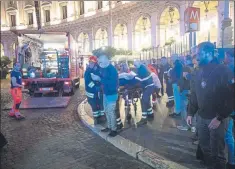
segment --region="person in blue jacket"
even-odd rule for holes
[[[139,61],[135,61],[134,64],[137,70],[136,69],[137,76],[135,76],[135,79],[139,81],[141,84],[141,85],[143,92],[142,98],[141,100],[142,116],[141,120],[137,123],[137,126],[147,124],[147,118],[152,119],[154,118],[154,116],[151,103],[151,96],[153,92],[154,94],[154,83],[151,74],[146,66]]]
[[[181,61],[180,62],[179,58],[175,57],[175,59],[173,56],[172,60],[174,65],[173,69],[169,72],[170,76],[170,82],[171,80],[174,95],[174,99],[175,107],[174,113],[173,113],[168,116],[175,117],[180,116],[181,110],[181,103],[180,94],[179,83],[180,81],[183,77],[183,65]]]
[[[91,76],[92,73],[98,75],[99,75],[99,68],[97,63],[97,59],[95,56],[91,56],[89,59],[89,64],[86,70],[84,75],[85,83],[85,89],[87,98],[90,105],[92,109],[94,120],[94,124],[98,124],[102,122],[102,118],[104,115],[102,95],[101,90],[101,86],[100,82],[93,80]]]
[[[117,126],[115,109],[117,98],[118,100],[118,86],[119,88],[118,79],[118,73],[116,69],[110,62],[109,58],[109,54],[108,54],[104,52],[99,54],[98,59],[98,63],[101,68],[100,72],[101,72],[100,76],[98,76],[94,74],[92,74],[92,79],[96,81],[100,81],[101,83],[104,95],[103,96],[103,103],[107,121],[107,127],[104,129],[100,131],[104,132],[110,132],[108,136],[115,137],[117,134]]]

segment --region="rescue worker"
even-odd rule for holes
[[[125,101],[125,113],[126,121],[129,122],[130,122],[131,118],[132,117],[130,113],[131,109],[131,103],[133,103],[133,98],[136,98],[136,92],[134,92],[134,90],[136,91],[139,87],[140,89],[139,81],[138,81],[134,78],[136,75],[135,73],[131,71],[126,63],[122,63],[120,66],[119,79],[119,86],[120,86],[119,90],[122,94],[122,97]],[[119,104],[118,105],[119,107]]]
[[[229,87],[231,80],[233,77],[232,72],[226,66],[212,63],[214,55],[214,45],[209,42],[204,42],[198,45],[198,52],[197,57],[199,65],[199,69],[196,73],[191,88],[191,92],[189,106],[189,110],[187,120],[188,125],[192,125],[192,118],[194,114],[198,113],[198,117],[197,121],[198,125],[199,147],[201,148],[203,156],[203,160],[209,169],[225,169],[226,160],[225,155],[225,142],[224,138],[226,131],[228,123],[228,117],[231,113],[233,109],[233,94]]]
[[[92,79],[96,81],[100,81],[102,86],[103,92],[103,103],[107,121],[107,127],[104,129],[100,131],[104,132],[109,132],[109,136],[114,137],[117,135],[117,126],[115,109],[117,98],[118,100],[118,86],[119,88],[118,79],[118,73],[116,69],[110,62],[109,58],[109,54],[105,52],[99,54],[98,59],[98,63],[101,68],[100,72],[101,72],[100,76],[98,76],[94,74],[92,74]]]
[[[94,124],[96,125],[102,123],[102,117],[104,116],[103,103],[102,97],[101,86],[100,82],[96,81],[91,78],[91,74],[93,73],[94,74],[99,75],[99,68],[97,63],[97,59],[95,56],[91,56],[89,59],[89,63],[84,75],[85,85],[86,95],[89,103],[92,109],[94,120]]]
[[[174,97],[173,93],[172,84],[169,79],[169,73],[171,69],[171,65],[168,62],[166,57],[162,57],[161,60],[161,65],[159,69],[160,73],[159,71],[159,79],[161,83],[162,87],[161,90],[162,88],[161,93],[162,91],[162,97],[164,94],[164,85],[163,81],[165,80],[166,86],[166,91],[168,98],[168,103],[167,101],[166,105],[168,108],[172,108],[174,105]]]
[[[9,111],[9,115],[10,117],[14,117],[19,120],[26,118],[20,113],[20,106],[22,99],[22,80],[21,67],[20,63],[16,62],[11,73],[11,93],[13,101],[13,106],[10,112]]]
[[[229,121],[229,125],[225,135],[225,141],[227,145],[228,149],[228,158],[227,169],[235,169],[235,150],[234,133],[233,134],[234,126],[234,120],[232,119],[235,119],[235,111],[233,111],[231,115],[232,118]],[[233,78],[234,76],[234,70],[235,72],[234,65],[234,49],[229,49],[225,54],[225,63],[233,73]],[[234,81],[232,81],[232,82],[234,86]]]
[[[135,61],[134,64],[137,70],[136,72],[137,76],[135,76],[135,79],[139,81],[140,81],[143,92],[141,100],[142,116],[141,120],[137,123],[137,126],[147,124],[147,118],[150,120],[154,118],[154,116],[151,103],[151,96],[155,89],[153,79],[151,74],[146,66],[139,61]]]

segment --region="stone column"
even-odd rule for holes
[[[127,27],[127,35],[128,39],[127,37],[128,43],[128,50],[132,50],[133,48],[132,49],[133,45],[132,42],[133,28],[132,23],[132,19],[131,17],[131,21],[128,22]]]
[[[90,33],[88,34],[89,40],[89,49],[91,53],[93,49],[93,40],[92,33]]]
[[[109,19],[108,34],[108,46],[113,46],[113,32],[112,19],[113,19],[112,16],[112,11],[111,2],[113,1],[108,1],[110,2],[109,5],[110,9],[109,7],[110,11],[109,9]]]
[[[156,46],[160,46],[160,35],[161,37],[160,32],[160,17],[157,18],[156,31],[156,39],[157,37],[156,42]]]
[[[8,43],[3,41],[2,44],[3,45],[4,55],[10,58],[9,53],[9,47]]]
[[[217,34],[217,45],[220,46],[223,44],[221,42],[222,28],[223,15],[224,11],[224,1],[218,1],[218,6],[217,10],[218,18],[218,27],[217,31],[218,29]]]
[[[185,32],[184,19],[184,13],[186,9],[187,6],[185,4],[180,6],[180,12],[179,10],[180,16],[180,35],[183,36],[184,36]]]
[[[150,17],[151,21],[151,43],[152,47],[156,47],[156,32],[157,18],[157,13],[156,12],[151,14],[151,19]]]
[[[218,21],[219,27],[217,28],[221,31],[218,31],[218,41],[219,46],[224,47],[231,47],[232,45],[233,37],[231,36],[233,31],[232,24],[231,26],[232,21],[229,17],[229,0],[225,0],[223,1],[219,1],[218,13],[219,17]],[[223,43],[222,41],[223,39]]]

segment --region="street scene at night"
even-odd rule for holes
[[[0,169],[235,169],[235,136],[234,57],[234,0],[194,1],[181,0],[131,1],[10,1],[1,1],[1,77],[0,164]]]

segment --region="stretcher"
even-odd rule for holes
[[[134,108],[135,116],[137,115],[137,103],[138,101],[141,97],[142,92],[142,88],[139,87],[139,86],[136,86],[132,87],[121,87],[119,91],[119,95],[121,95],[125,102],[125,111],[126,119],[129,125],[131,122],[132,117],[131,112],[131,104],[132,104]]]

